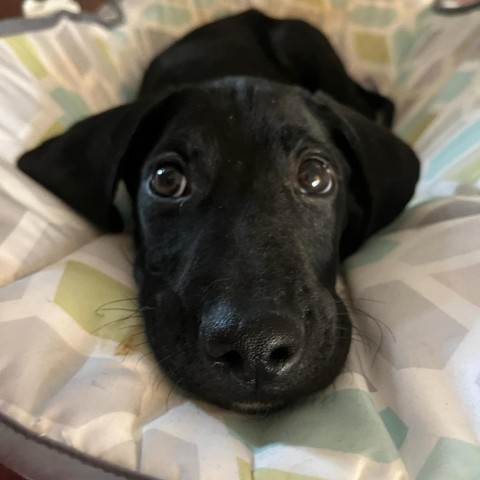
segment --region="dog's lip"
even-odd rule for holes
[[[270,412],[279,408],[285,404],[280,403],[253,401],[248,401],[246,402],[235,402],[231,404],[231,408],[242,413],[253,414],[259,414],[263,413]]]

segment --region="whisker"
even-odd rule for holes
[[[110,306],[116,304],[123,302],[127,303],[128,302],[138,302],[138,298],[136,297],[130,297],[126,298],[123,298],[107,302],[99,306],[95,311],[97,313],[103,309],[105,309]]]
[[[100,307],[94,312],[98,314],[99,313],[109,311],[119,311],[138,312],[138,309],[136,308],[116,307]]]
[[[363,344],[368,348],[373,350],[375,347],[372,363],[375,362],[384,341],[384,331],[388,332],[395,343],[396,339],[391,327],[384,322],[364,310],[353,304],[354,301],[364,300],[376,303],[385,303],[371,299],[363,299],[359,297],[355,298],[352,298],[352,303],[346,302],[345,300],[341,300],[332,299],[335,304],[343,304],[347,311],[346,313],[340,313],[336,315],[339,317],[350,316],[350,314],[364,318],[373,321],[377,329],[379,338],[378,342],[361,331],[358,325],[355,325],[352,318],[351,327],[357,336],[355,339],[353,332],[351,336],[352,340],[358,341]]]
[[[384,322],[361,310],[362,309],[357,309],[357,313],[363,316],[368,319],[372,320],[376,326],[379,332],[380,340],[377,350],[373,358],[373,362],[375,361],[378,354],[383,343],[384,339],[384,331],[382,327],[389,333],[391,337],[393,342],[396,342],[396,338],[391,328]]]
[[[137,301],[138,299],[138,297],[125,297],[127,298],[123,298],[115,300],[114,300],[107,302],[104,304],[102,305],[108,305],[121,302],[128,301]]]
[[[131,325],[124,325],[118,328],[118,330],[123,330],[133,328],[143,328],[143,325],[140,323],[135,323]],[[134,318],[141,318],[139,317],[131,317]],[[145,332],[144,328],[142,331]]]
[[[357,297],[352,297],[352,300],[355,301],[370,302],[380,304],[386,304],[387,302],[379,300],[369,298]]]
[[[106,323],[102,325],[90,332],[88,333],[93,334],[94,334],[101,330],[102,329],[107,327],[117,322],[121,322],[132,318],[133,316],[134,315],[130,315],[125,317],[115,319]]]
[[[149,351],[145,353],[138,358],[136,364],[136,369],[138,369],[138,364],[146,357],[150,355],[153,355],[154,353],[153,351]]]
[[[203,292],[205,292],[214,285],[214,284],[224,282],[231,281],[234,279],[230,277],[226,277],[226,278],[215,279],[215,280],[210,283],[210,284],[202,288]]]
[[[172,385],[167,396],[165,403],[165,405],[167,412],[170,411],[169,404],[168,406],[169,402],[172,392],[173,393],[175,386],[176,385],[172,383]]]

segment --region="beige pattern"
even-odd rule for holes
[[[430,13],[422,0],[325,0],[321,1],[269,0],[127,0],[122,3],[126,22],[107,29],[96,23],[61,18],[50,29],[0,39],[0,104],[7,115],[0,115],[0,357],[0,413],[32,432],[103,462],[160,479],[246,480],[383,479],[477,479],[480,471],[480,305],[477,286],[480,282],[480,201],[478,195],[478,139],[476,135],[479,101],[478,17],[476,13],[450,20]],[[348,260],[339,285],[347,302],[357,307],[352,312],[357,331],[345,371],[328,391],[295,408],[261,419],[245,418],[183,396],[159,371],[146,345],[142,325],[135,310],[135,289],[131,273],[132,247],[129,235],[103,235],[15,168],[17,154],[84,116],[130,99],[148,60],[172,40],[200,23],[254,5],[278,17],[297,16],[325,29],[357,79],[395,97],[399,106],[398,132],[415,142],[425,167],[415,206]],[[25,474],[39,473],[33,456],[21,464]],[[456,195],[436,201],[430,197],[441,192]],[[0,429],[0,461],[3,453],[4,429]],[[107,475],[97,468],[97,479]]]

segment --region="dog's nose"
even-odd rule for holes
[[[272,314],[257,321],[251,322],[237,322],[231,319],[220,322],[202,322],[200,333],[200,340],[208,359],[213,363],[222,367],[244,382],[255,381],[259,384],[289,371],[300,357],[303,343],[303,329],[294,327],[292,321]]]

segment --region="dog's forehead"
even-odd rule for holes
[[[207,84],[201,87],[188,89],[180,108],[169,128],[166,137],[174,143],[184,143],[188,149],[216,149],[222,159],[241,157],[242,162],[254,157],[276,155],[281,150],[285,153],[298,147],[299,143],[305,142],[327,145],[330,141],[327,125],[314,115],[305,102],[305,98],[309,93],[300,88],[257,79],[233,78]]]

